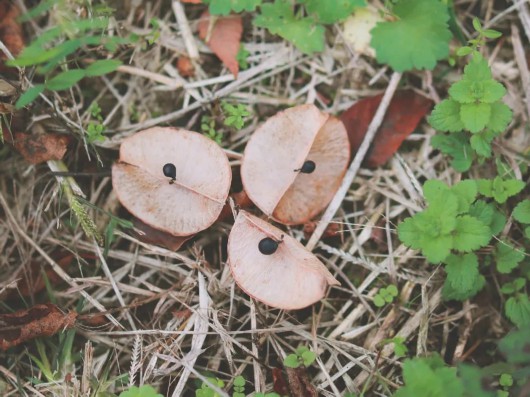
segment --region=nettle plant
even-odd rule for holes
[[[472,297],[485,286],[485,278],[480,272],[492,265],[503,280],[509,280],[501,288],[501,292],[508,296],[504,310],[507,317],[520,328],[530,323],[530,303],[525,290],[530,274],[524,267],[525,248],[505,238],[503,233],[509,212],[508,199],[520,193],[525,188],[525,183],[515,178],[513,171],[500,160],[496,159],[497,175],[489,179],[466,179],[450,187],[438,180],[427,180],[422,188],[428,208],[403,221],[398,227],[399,238],[405,245],[421,251],[428,261],[434,264],[443,263],[446,274],[443,295],[446,299],[464,300]],[[503,133],[512,119],[512,112],[502,99],[506,92],[502,84],[493,79],[490,66],[478,51],[487,38],[497,38],[501,33],[491,30],[484,30],[476,18],[473,23],[479,37],[470,41],[470,45],[459,50],[457,54],[472,57],[465,67],[463,78],[449,87],[449,97],[438,104],[429,118],[430,124],[437,130],[449,134],[438,134],[432,138],[432,146],[452,157],[452,167],[461,173],[469,170],[473,163],[482,164],[492,156],[491,142]],[[530,200],[524,200],[517,205],[513,213],[514,227],[530,224]],[[523,234],[530,239],[530,228],[526,227]],[[518,273],[523,276],[514,278]]]

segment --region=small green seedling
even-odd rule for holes
[[[103,132],[105,128],[103,124],[103,118],[101,114],[101,109],[96,101],[90,106],[89,111],[93,119],[90,120],[86,130],[87,134],[87,139],[89,143],[93,143],[97,141],[104,141],[105,137],[103,136]]]
[[[208,137],[221,146],[223,138],[223,133],[216,130],[216,126],[215,119],[207,115],[201,116],[201,123],[200,127],[202,132]]]
[[[157,393],[157,392],[152,386],[148,385],[144,385],[139,387],[135,386],[132,386],[127,390],[120,393],[119,397],[163,397],[161,394]]]
[[[396,286],[394,285],[390,285],[385,288],[383,288],[379,289],[378,293],[374,296],[373,301],[374,305],[377,307],[382,307],[386,305],[388,303],[392,303],[394,299],[398,294],[398,290]]]
[[[215,390],[210,388],[210,387],[206,382],[202,382],[201,387],[201,388],[196,390],[195,393],[195,397],[219,397],[219,395]],[[221,380],[219,378],[215,378],[207,377],[208,381],[213,384],[219,387],[220,388],[224,387],[225,383]]]
[[[246,382],[244,378],[243,377],[239,375],[234,378],[234,383],[233,381],[234,387],[234,391],[232,395],[234,397],[245,397],[244,391]]]
[[[226,102],[222,102],[221,106],[224,113],[224,117],[223,124],[228,127],[232,127],[238,130],[242,129],[245,124],[245,118],[251,115],[245,106],[240,104],[236,105],[233,105]]]
[[[284,366],[290,368],[297,368],[301,366],[309,367],[316,359],[316,354],[308,349],[307,347],[304,346],[297,348],[295,354],[289,354],[284,360]]]
[[[238,63],[241,70],[246,70],[249,66],[248,60],[247,59],[250,54],[249,50],[248,52],[242,43],[236,56],[236,59]]]
[[[396,357],[402,357],[406,356],[408,352],[408,348],[405,344],[405,339],[401,337],[395,337],[388,339],[384,339],[380,344],[381,347],[386,345],[389,344],[393,344],[394,349],[394,353]]]

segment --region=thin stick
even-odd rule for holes
[[[172,5],[173,11],[175,16],[183,38],[188,54],[189,58],[194,59],[199,59],[199,52],[193,35],[190,28],[189,23],[185,14],[184,9],[182,5],[179,0],[173,0]]]
[[[397,87],[401,77],[401,73],[394,72],[390,80],[388,87],[374,116],[369,126],[365,137],[352,162],[344,177],[341,185],[323,215],[311,237],[306,245],[307,250],[313,250],[344,199],[355,177],[377,131],[382,122],[387,109]]]

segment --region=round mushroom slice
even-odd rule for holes
[[[285,110],[268,119],[261,127],[256,130],[246,146],[241,168],[241,174],[244,188],[250,198],[265,214],[281,223],[291,225],[306,223],[318,214],[330,202],[341,182],[347,167],[350,155],[350,146],[346,130],[341,121],[334,117],[320,111],[313,105],[302,105]]]
[[[138,133],[124,140],[120,148],[120,157],[118,162],[113,165],[112,172],[113,186],[121,203],[136,217],[153,228],[178,236],[189,236],[207,228],[217,219],[227,198],[231,181],[231,170],[227,157],[218,145],[204,136],[198,133],[180,129],[161,127],[155,127]]]
[[[228,262],[235,280],[239,287],[249,295],[259,301],[273,307],[288,310],[302,309],[324,298],[328,285],[338,285],[338,282],[321,262],[298,241],[285,234],[279,229],[241,209],[238,215],[230,233],[228,244]]]

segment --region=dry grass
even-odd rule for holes
[[[411,356],[439,350],[449,363],[464,360],[489,363],[483,352],[491,341],[503,335],[510,325],[501,317],[498,293],[484,294],[471,303],[445,304],[441,298],[442,271],[427,263],[417,253],[400,244],[395,229],[400,220],[422,209],[421,182],[432,177],[452,183],[460,179],[441,154],[434,152],[428,141],[435,132],[424,122],[385,168],[352,170],[343,195],[337,195],[323,221],[342,224],[342,238],[328,241],[315,234],[308,244],[343,285],[332,289],[325,300],[303,311],[283,312],[252,301],[235,285],[226,263],[226,242],[231,222],[218,224],[197,236],[178,253],[138,241],[128,230],[118,231],[107,253],[83,233],[71,212],[48,165],[31,166],[5,146],[0,153],[0,293],[6,294],[28,277],[31,262],[63,279],[46,290],[22,299],[16,292],[3,302],[3,312],[47,301],[52,296],[64,310],[78,308],[81,314],[72,350],[73,357],[52,382],[47,382],[28,356],[36,353],[34,343],[0,354],[0,395],[93,396],[97,383],[118,394],[116,376],[130,374],[125,384],[151,384],[168,396],[194,396],[195,379],[202,379],[205,371],[226,381],[229,388],[234,376],[241,374],[247,379],[247,390],[271,391],[271,368],[280,366],[282,359],[300,345],[306,345],[319,354],[316,363],[307,372],[321,396],[343,396],[347,391],[376,396],[390,396],[400,384],[400,360],[394,357],[392,345],[381,346],[381,341],[398,335],[406,339]],[[201,7],[188,6],[184,16],[168,1],[137,2],[116,0],[118,33],[145,32],[151,18],[159,18],[162,32],[157,43],[150,48],[122,54],[129,65],[110,77],[104,77],[59,96],[51,94],[32,109],[31,122],[40,121],[50,130],[72,133],[77,139],[65,160],[68,170],[84,172],[109,171],[122,139],[142,129],[165,124],[197,129],[200,116],[211,112],[211,102],[216,99],[248,105],[254,115],[245,128],[228,135],[224,145],[235,167],[252,131],[263,120],[283,107],[312,102],[329,113],[340,113],[360,98],[385,92],[392,96],[392,73],[368,58],[354,54],[342,38],[339,25],[332,28],[325,53],[309,57],[248,24],[243,35],[251,66],[234,81],[195,34]],[[526,126],[530,112],[530,90],[526,47],[530,38],[530,19],[526,2],[482,1],[456,1],[464,33],[476,14],[506,35],[486,50],[495,77],[508,88],[507,100],[516,120],[505,137],[497,142],[496,151],[510,159],[530,143]],[[459,76],[454,68],[442,64],[433,72],[405,73],[400,83],[436,101],[445,97],[448,84]],[[113,192],[109,175],[74,176],[70,183],[81,189],[90,203],[117,216],[125,216]],[[112,134],[93,151],[86,152],[81,126],[90,118],[88,101],[97,101],[103,109],[104,123]],[[370,301],[379,288],[394,283],[400,288],[399,303],[377,310]],[[198,53],[202,57],[194,61],[196,77],[181,78],[175,66],[177,56]],[[74,260],[64,271],[57,262],[64,252],[74,254]],[[101,211],[90,212],[101,231],[109,220]],[[55,337],[47,348],[50,360],[62,351]],[[38,33],[50,19],[27,25],[30,35]],[[298,240],[304,237],[299,227],[288,230]],[[32,376],[46,383],[32,384],[27,379]],[[105,313],[95,319],[89,313]],[[186,34],[186,23],[193,34]]]

